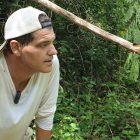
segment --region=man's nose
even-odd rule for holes
[[[52,44],[48,52],[48,55],[56,55],[57,53],[57,51],[54,45]]]

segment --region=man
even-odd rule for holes
[[[59,63],[56,55],[57,52],[52,42],[55,40],[55,35],[52,27],[52,23],[44,12],[34,8],[29,7],[27,8],[23,8],[13,13],[8,19],[5,25],[4,33],[5,41],[0,47],[0,111],[0,140],[20,140],[27,139],[25,134],[29,134],[27,130],[29,125],[35,115],[36,129],[36,140],[49,140],[51,135],[51,131],[52,127],[54,114],[56,109],[56,103],[58,94],[59,78]]]

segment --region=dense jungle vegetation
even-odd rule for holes
[[[0,0],[0,22],[1,30],[0,43],[3,43],[3,24],[10,13],[22,7],[32,6],[45,11],[52,19],[56,36],[55,45],[58,51],[58,55],[60,63],[60,84],[59,95],[57,105],[57,109],[54,120],[52,140],[140,140],[140,101],[139,92],[140,94],[139,60],[140,56],[112,43],[108,42],[97,36],[81,28],[47,9],[43,6],[34,1],[22,0]],[[59,0],[51,0],[56,4],[80,17],[97,26],[107,31],[123,38],[131,42],[140,42],[140,0]],[[35,130],[35,125],[30,126]]]

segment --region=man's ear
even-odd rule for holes
[[[11,40],[10,42],[10,46],[13,53],[14,54],[18,56],[20,56],[21,52],[20,46],[21,48],[21,46],[19,42],[15,40]]]

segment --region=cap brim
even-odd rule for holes
[[[0,51],[4,48],[7,42],[7,40],[3,41],[5,42],[0,46]]]

